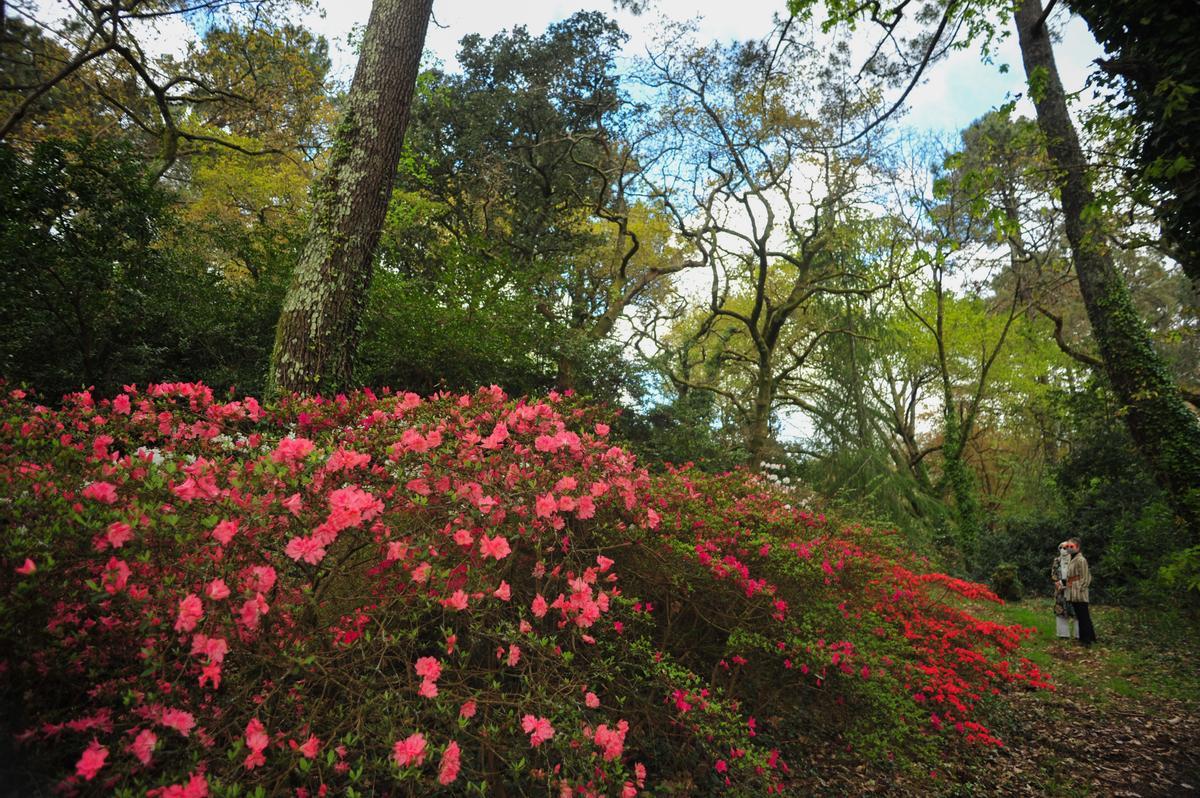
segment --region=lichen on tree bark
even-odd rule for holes
[[[267,394],[333,392],[351,385],[353,360],[359,339],[359,326],[371,281],[374,252],[379,239],[401,149],[433,0],[374,0],[344,116],[336,131],[327,169],[313,191],[313,208],[308,240],[283,303],[268,378]]]

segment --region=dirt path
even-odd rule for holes
[[[945,794],[1013,796],[1095,796],[1099,798],[1171,798],[1200,795],[1200,647],[1196,643],[1195,619],[1177,624],[1149,623],[1154,613],[1095,607],[1102,644],[1089,650],[1053,636],[1049,602],[1035,600],[1004,608],[999,619],[1036,627],[1039,633],[1029,642],[1027,655],[1051,675],[1055,691],[1011,694],[997,710],[997,729],[1008,744],[1002,749],[981,753],[971,764],[954,775],[963,783]]]
[[[1200,644],[1200,623],[1164,624],[1150,613],[1106,607],[1093,607],[1103,644],[1088,650],[1055,637],[1050,601],[1036,599],[1003,607],[972,607],[973,611],[997,621],[1037,628],[1037,633],[1026,645],[1024,654],[1050,675],[1055,690],[1011,692],[1000,698],[989,708],[987,725],[1006,742],[1003,748],[972,749],[947,758],[934,773],[882,774],[869,763],[851,761],[852,757],[832,757],[795,794],[810,796],[886,796],[890,798],[968,798],[1020,796],[1042,798],[1200,798]]]
[[[1142,696],[1114,696],[1098,702],[1096,691],[1069,681],[1047,694],[1025,693],[1011,696],[1005,714],[1009,725],[1006,748],[987,753],[973,769],[978,777],[981,769],[990,776],[990,783],[978,783],[980,795],[1076,796],[1089,795],[1117,798],[1175,798],[1179,796],[1200,796],[1200,718],[1183,700]],[[1061,669],[1080,674],[1103,672],[1104,650],[1085,652],[1067,649],[1053,656],[1062,663]]]

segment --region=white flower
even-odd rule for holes
[[[153,464],[158,465],[162,464],[166,459],[160,450],[156,448],[150,448],[142,446],[137,449],[136,453],[139,458],[144,458],[149,455]]]

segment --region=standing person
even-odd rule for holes
[[[1076,536],[1066,542],[1072,557],[1067,567],[1066,590],[1066,598],[1073,608],[1079,627],[1079,639],[1083,646],[1089,647],[1097,640],[1089,611],[1089,588],[1091,581],[1090,573],[1087,561],[1081,551],[1081,542]]]
[[[1066,598],[1066,583],[1071,556],[1067,540],[1059,543],[1058,556],[1053,560],[1050,571],[1051,579],[1055,585],[1054,610],[1056,618],[1056,633],[1058,638],[1079,638],[1079,623],[1073,623],[1074,615],[1071,605]]]

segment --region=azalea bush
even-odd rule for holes
[[[1008,686],[1042,686],[1042,675],[1018,654],[1025,630],[978,621],[959,607],[958,598],[996,600],[985,588],[942,576],[903,556],[885,533],[838,524],[790,506],[776,489],[745,472],[710,477],[684,468],[651,478],[610,436],[598,412],[554,393],[544,400],[511,399],[494,387],[470,395],[356,394],[261,405],[252,398],[222,402],[204,385],[185,383],[127,389],[110,400],[74,393],[53,410],[12,389],[0,401],[0,657],[0,708],[32,771],[63,792],[165,796],[437,794],[609,795],[784,792],[833,742],[912,762],[953,744],[1001,744],[981,722],[979,705]]]

